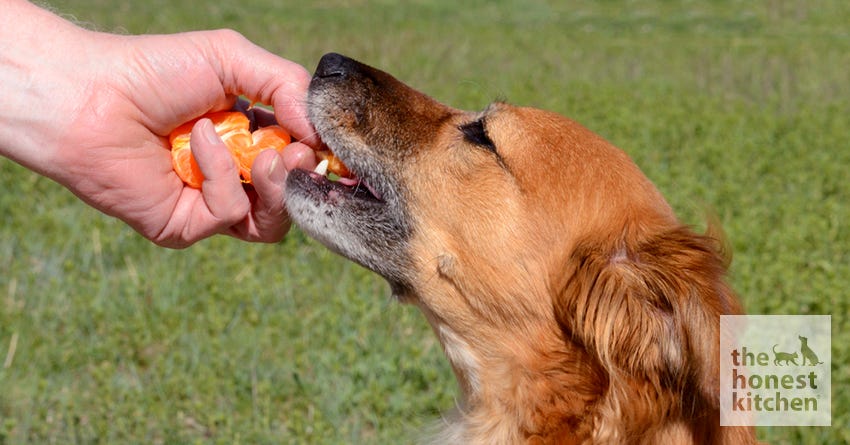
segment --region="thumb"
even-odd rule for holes
[[[191,133],[190,144],[193,154],[204,177],[202,185],[202,194],[209,212],[224,225],[232,225],[243,219],[250,209],[250,203],[240,181],[238,171],[233,156],[225,144],[216,132],[212,121],[208,119],[200,119],[194,126]]]

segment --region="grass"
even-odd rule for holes
[[[700,227],[706,207],[718,215],[736,252],[730,279],[752,314],[832,314],[833,427],[759,428],[759,437],[777,444],[838,444],[850,442],[850,302],[850,208],[848,130],[850,126],[850,31],[850,3],[843,1],[689,1],[463,2],[422,0],[403,5],[377,0],[298,2],[251,0],[232,2],[56,0],[53,7],[101,30],[134,33],[233,27],[266,48],[312,68],[324,52],[339,51],[384,68],[436,98],[462,108],[479,109],[495,98],[551,109],[573,117],[626,150],[662,190],[684,221]],[[454,404],[454,380],[426,323],[414,309],[390,302],[386,285],[370,273],[332,255],[296,230],[280,245],[250,245],[219,236],[180,252],[156,248],[119,222],[92,211],[60,187],[9,162],[0,162],[0,361],[9,364],[0,368],[0,444],[162,443],[167,444],[360,443],[403,444]]]

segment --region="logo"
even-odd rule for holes
[[[831,316],[751,315],[747,316],[721,316],[720,363],[720,424],[724,426],[831,426]]]

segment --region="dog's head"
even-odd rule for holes
[[[287,181],[287,205],[294,221],[305,231],[335,251],[379,273],[389,281],[397,297],[420,305],[440,338],[467,394],[479,393],[486,379],[492,385],[516,384],[487,375],[514,366],[553,375],[568,368],[577,375],[607,377],[581,382],[588,392],[600,391],[615,374],[662,386],[695,379],[704,395],[716,397],[710,372],[714,370],[716,329],[708,328],[707,339],[690,332],[690,324],[709,324],[719,312],[734,310],[734,300],[720,280],[724,265],[710,241],[684,230],[654,186],[622,151],[573,121],[553,113],[496,102],[478,113],[453,109],[405,85],[388,74],[337,54],[323,56],[309,88],[309,115],[320,136],[360,180],[353,186],[314,173],[294,170]],[[687,356],[697,356],[691,370]]]
[[[675,221],[667,205],[654,188],[623,153],[573,121],[550,112],[495,102],[481,112],[468,112],[450,108],[405,85],[388,74],[333,53],[322,58],[309,89],[309,116],[322,139],[360,179],[354,187],[311,173],[295,171],[289,180],[287,202],[295,221],[306,231],[339,253],[383,275],[401,293],[417,292],[436,272],[447,277],[462,276],[485,283],[501,281],[480,274],[516,276],[560,272],[552,269],[582,236],[597,232],[601,226],[610,232],[625,231],[634,220]]]

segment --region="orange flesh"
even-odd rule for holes
[[[186,144],[186,147],[178,149],[172,150],[172,162],[174,170],[184,183],[193,188],[200,188],[204,178],[194,157]]]
[[[244,182],[248,183],[252,183],[251,170],[254,161],[261,151],[268,149],[273,149],[282,152],[284,148],[291,142],[291,136],[281,127],[276,125],[258,129],[252,133],[253,144],[241,150],[235,150],[234,153],[241,176]]]
[[[224,112],[209,113],[179,126],[168,136],[171,147],[173,169],[185,184],[194,188],[201,188],[204,177],[191,151],[190,138],[192,127],[200,118],[209,118],[213,123],[216,131],[231,152],[243,182],[252,184],[251,167],[260,152],[267,149],[274,149],[280,152],[291,142],[291,137],[282,127],[275,125],[261,128],[251,133],[249,119],[241,112]],[[317,157],[321,160],[329,160],[328,171],[340,177],[351,177],[351,172],[332,152],[325,150],[316,152]]]
[[[347,166],[333,153],[327,150],[316,152],[317,157],[321,160],[328,160],[328,171],[340,177],[350,177],[351,173]]]
[[[216,131],[231,152],[244,183],[251,183],[251,167],[258,154],[265,149],[274,149],[280,152],[291,142],[291,137],[282,127],[272,126],[259,129],[252,134],[249,129],[251,121],[241,112],[213,112],[200,117],[210,119],[213,123]],[[190,139],[191,129],[200,118],[183,124],[174,130],[170,135],[169,139],[172,149],[173,169],[186,184],[194,188],[200,188],[204,178],[191,152]]]

